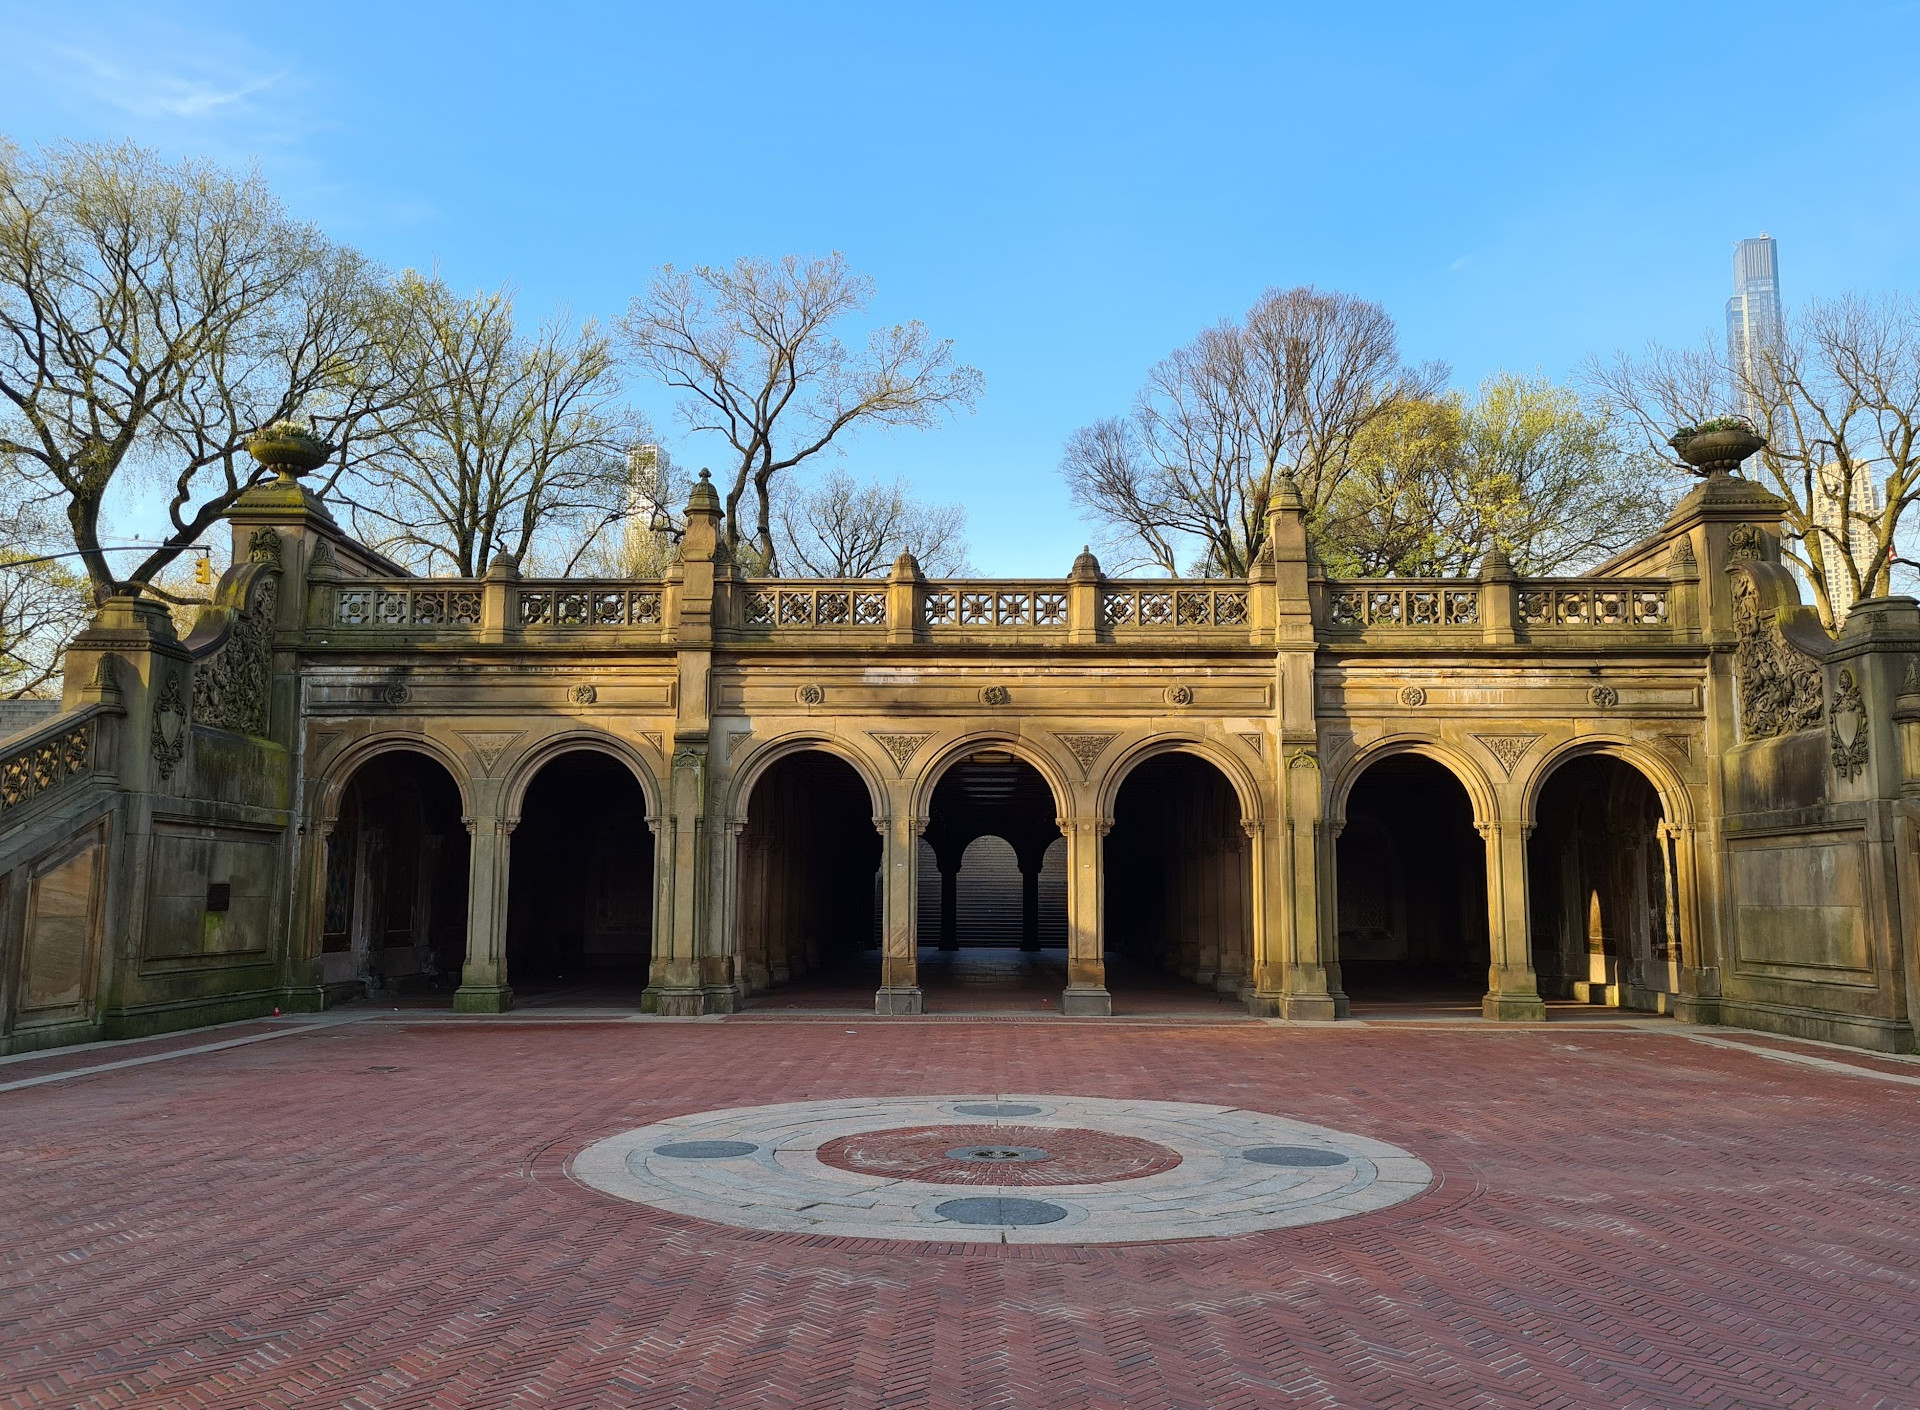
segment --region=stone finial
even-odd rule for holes
[[[494,554],[488,564],[487,577],[519,577],[519,562],[516,556],[503,549]]]
[[[919,580],[923,575],[921,566],[910,551],[903,549],[893,563],[889,577],[899,580]]]
[[[1479,576],[1483,579],[1511,579],[1516,575],[1510,559],[1502,547],[1496,542],[1485,555],[1480,566]]]
[[[702,468],[698,480],[691,488],[687,504],[687,512],[708,512],[718,514],[721,510],[721,504],[717,491],[711,481],[710,469]]]
[[[1098,579],[1103,576],[1101,566],[1096,556],[1091,553],[1090,545],[1085,545],[1074,561],[1069,574],[1069,578],[1079,580]]]
[[[1270,503],[1270,507],[1285,510],[1301,511],[1305,508],[1298,484],[1293,474],[1287,470],[1281,470],[1277,477],[1277,485]]]

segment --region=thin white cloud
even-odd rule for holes
[[[1473,261],[1474,255],[1468,254],[1459,257],[1452,261],[1448,267],[1450,272],[1458,272],[1469,266]]]
[[[54,62],[40,66],[43,78],[64,76],[67,86],[77,90],[89,100],[114,107],[143,119],[169,118],[185,120],[223,116],[252,107],[249,100],[282,82],[284,71],[240,80],[239,75],[218,73],[205,59],[185,61],[204,70],[198,73],[180,71],[184,55],[125,64],[106,54],[75,44],[51,42],[41,44],[41,53]]]

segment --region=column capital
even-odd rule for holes
[[[1061,817],[1057,816],[1054,823],[1064,836],[1074,834],[1089,834],[1095,837],[1105,837],[1114,825],[1111,817]]]
[[[1530,836],[1535,827],[1534,822],[1515,819],[1498,819],[1490,822],[1475,822],[1475,828],[1484,840],[1495,841],[1503,835],[1523,841]]]

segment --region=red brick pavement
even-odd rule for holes
[[[454,1407],[948,1406],[1801,1407],[1920,1406],[1920,1091],[1646,1032],[1537,1029],[1503,1033],[1132,1025],[461,1023],[365,1022],[0,1095],[0,1402],[15,1405]],[[568,1180],[566,1158],[590,1140],[673,1114],[730,1105],[851,1095],[1052,1092],[1234,1103],[1385,1139],[1424,1157],[1446,1177],[1440,1192],[1358,1219],[1240,1239],[1080,1249],[879,1244],[717,1229],[607,1198]]]

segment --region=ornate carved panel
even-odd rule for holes
[[[1094,763],[1107,746],[1117,737],[1117,733],[1060,733],[1055,735],[1080,765],[1084,779],[1089,776]]]
[[[1843,668],[1838,672],[1835,696],[1829,715],[1829,739],[1833,768],[1840,778],[1851,781],[1865,768],[1869,758],[1868,715],[1852,669]]]
[[[869,731],[870,736],[884,748],[895,763],[897,770],[903,773],[907,764],[925,741],[933,737],[931,732],[919,733],[886,733]]]
[[[1519,761],[1542,736],[1538,734],[1518,734],[1514,735],[1474,735],[1475,739],[1487,748],[1497,759],[1507,775],[1511,776]]]
[[[1743,573],[1735,576],[1734,616],[1738,640],[1736,652],[1743,738],[1761,739],[1818,727],[1824,708],[1822,681],[1817,663],[1788,644],[1771,614],[1763,612],[1759,592],[1752,579]]]
[[[277,607],[278,576],[263,573],[253,584],[247,605],[235,613],[226,639],[219,649],[194,664],[194,715],[202,724],[262,737],[268,732],[273,632]]]

